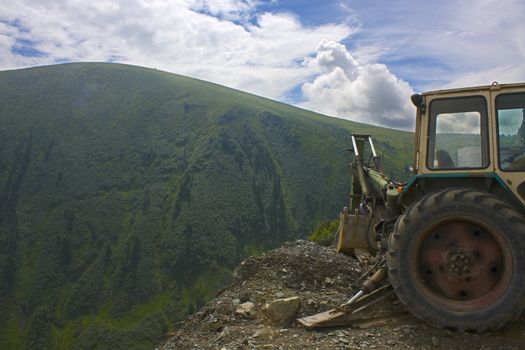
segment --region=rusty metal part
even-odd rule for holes
[[[360,299],[363,295],[368,294],[377,289],[380,283],[384,280],[387,275],[387,268],[385,264],[385,259],[378,261],[383,265],[371,276],[364,281],[359,291],[347,302],[339,306],[342,307],[346,307],[353,304],[356,301]]]
[[[364,280],[366,276],[367,279],[369,275],[369,274],[379,266],[379,265],[384,264],[384,260],[378,260],[369,269],[358,278],[358,283]]]
[[[339,252],[350,255],[354,255],[354,249],[364,249],[370,252],[374,252],[378,250],[378,245],[375,239],[375,232],[372,228],[372,216],[370,213],[364,215],[359,213],[357,208],[352,214],[346,206],[340,214],[340,223],[337,233],[336,250]]]
[[[360,312],[380,301],[386,298],[394,293],[393,287],[389,284],[387,284],[360,298],[349,307],[341,308],[341,307],[332,309],[318,314],[298,319],[301,324],[308,328],[319,328],[341,326],[350,324],[352,319],[355,314]]]
[[[374,293],[373,298],[371,301],[364,305],[360,307],[355,307],[354,305],[354,309],[351,313],[351,314],[355,314],[360,312],[373,305],[381,301],[394,294],[394,290],[392,286],[393,285],[388,284],[384,286],[379,288],[378,288],[376,293],[375,293],[373,292],[367,295],[368,296],[369,296],[373,293]]]
[[[387,266],[383,266],[376,271],[373,275],[366,279],[362,285],[360,290],[348,301],[339,306],[342,308],[347,307],[351,305],[358,300],[364,295],[368,294],[375,290],[384,279],[387,275]],[[382,259],[382,264],[386,263]]]
[[[365,281],[358,292],[347,302],[334,309],[314,315],[298,319],[300,323],[309,328],[326,327],[344,325],[349,324],[350,316],[365,309],[386,297],[394,292],[392,286],[388,284],[378,288],[379,284],[384,280],[387,275],[387,268],[384,264],[386,261],[382,260],[383,265],[370,277]]]
[[[416,255],[417,259],[411,270],[418,288],[434,303],[453,310],[462,311],[475,310],[498,301],[505,292],[511,278],[512,270],[512,260],[507,244],[495,228],[478,223],[471,219],[457,218],[445,220],[431,226],[411,248],[420,250]]]
[[[387,275],[387,268],[388,267],[384,266],[379,269],[369,278],[364,282],[361,288],[362,291],[366,294],[370,293],[378,287],[380,283],[384,280]]]

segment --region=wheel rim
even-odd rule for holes
[[[448,219],[442,219],[425,229],[412,246],[410,256],[415,257],[416,262],[410,265],[416,286],[429,301],[447,309],[458,311],[478,310],[496,303],[506,291],[512,275],[512,258],[508,244],[500,232],[496,229],[470,217],[456,217]]]

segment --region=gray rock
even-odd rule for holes
[[[268,329],[264,328],[260,328],[256,330],[256,331],[252,336],[252,338],[264,337],[268,337],[271,333],[272,332]]]
[[[255,305],[251,302],[245,302],[245,303],[238,305],[240,306],[236,309],[235,314],[244,317],[250,318],[254,316],[255,314]]]
[[[299,297],[289,297],[291,298],[277,299],[272,301],[266,304],[264,308],[264,312],[272,324],[278,326],[284,326],[290,324],[299,310],[301,301]]]

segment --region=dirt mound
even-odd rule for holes
[[[308,330],[294,321],[283,328],[274,326],[263,310],[265,305],[276,299],[299,297],[301,303],[297,318],[328,310],[346,301],[358,290],[360,279],[375,262],[374,258],[364,253],[359,255],[358,259],[335,253],[334,249],[322,247],[307,241],[286,242],[282,247],[257,257],[251,257],[240,264],[234,273],[235,282],[195,314],[188,317],[159,349],[219,349],[223,350],[238,349],[462,349],[525,349],[525,321],[523,317],[502,331],[479,334],[454,332],[432,328],[410,315],[393,296],[362,312],[350,326],[318,330]]]

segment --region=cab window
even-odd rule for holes
[[[505,94],[499,95],[496,99],[496,104],[498,124],[499,166],[504,171],[525,171],[525,93],[517,94]]]
[[[485,98],[481,96],[441,99],[436,99],[431,102],[430,107],[429,139],[427,159],[427,168],[441,170],[486,168],[489,164],[488,150],[487,111]]]

